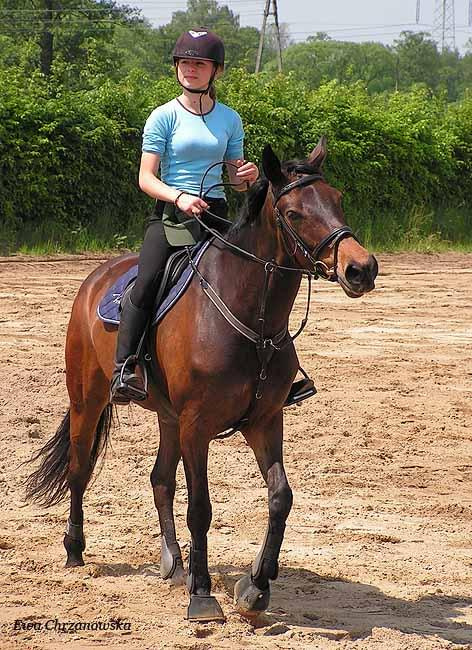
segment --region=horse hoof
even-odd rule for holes
[[[82,557],[82,554],[78,555],[68,554],[67,560],[65,566],[65,568],[71,568],[80,566],[84,566],[84,561]]]
[[[67,553],[67,560],[65,566],[66,568],[70,568],[80,566],[84,566],[84,562],[83,558],[82,553],[85,548],[85,539],[81,540],[77,540],[71,537],[66,533],[64,537],[63,543]]]
[[[180,549],[178,544],[174,544],[173,553],[169,550],[164,536],[161,541],[161,551],[160,574],[163,580],[170,580],[171,584],[177,586],[186,585],[187,575],[184,569]]]
[[[270,598],[270,586],[263,590],[261,590],[254,584],[250,575],[246,575],[236,583],[234,590],[234,603],[239,613],[244,616],[251,617],[256,617],[266,610],[269,604]]]
[[[190,602],[188,607],[187,618],[189,621],[204,622],[217,621],[224,622],[226,619],[218,602],[213,596],[205,596],[193,594],[190,597]]]
[[[186,571],[181,564],[177,564],[177,565],[171,576],[168,578],[173,586],[185,586],[187,581],[188,576]]]

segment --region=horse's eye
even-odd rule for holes
[[[291,210],[289,210],[286,215],[289,219],[294,220],[301,219],[303,215],[295,211]]]

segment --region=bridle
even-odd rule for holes
[[[344,239],[351,237],[358,240],[351,228],[347,226],[336,228],[322,239],[314,249],[310,250],[308,244],[303,240],[277,206],[279,200],[294,189],[308,185],[319,180],[325,181],[323,174],[318,173],[306,175],[283,186],[274,196],[273,205],[277,225],[282,233],[282,242],[289,257],[298,265],[296,255],[299,249],[302,254],[312,265],[313,269],[306,269],[299,267],[289,267],[277,264],[274,260],[265,260],[243,249],[224,238],[220,233],[203,222],[198,215],[193,215],[200,225],[233,251],[265,266],[269,265],[273,270],[297,272],[307,276],[311,279],[323,279],[333,282],[337,281],[337,268],[339,243]],[[200,187],[200,198],[205,199],[209,192],[216,187],[228,186],[233,187],[234,183],[218,183],[211,186],[204,192],[203,189],[206,176],[212,168],[223,163],[238,167],[234,164],[227,161],[221,161],[211,165],[206,171],[202,179]],[[334,248],[334,259],[332,268],[318,258],[326,247]],[[230,226],[232,222],[213,213],[208,209],[204,211],[213,218]],[[288,247],[287,236],[291,237],[294,243],[292,252]]]
[[[279,209],[277,204],[281,197],[287,194],[296,188],[305,186],[313,182],[320,180],[324,181],[324,177],[321,174],[317,173],[305,176],[284,186],[277,194],[274,198],[274,210],[276,218],[276,222],[282,233],[282,241],[287,254],[294,260],[296,260],[296,255],[299,249],[303,255],[312,265],[314,270],[313,275],[315,279],[320,278],[334,282],[337,281],[338,248],[341,241],[346,238],[351,237],[358,241],[351,228],[347,226],[343,226],[335,229],[323,238],[314,249],[310,251],[309,247],[296,231]],[[334,248],[334,257],[332,268],[318,258],[326,247]],[[290,250],[286,238],[288,234],[293,240],[294,244],[292,252]]]

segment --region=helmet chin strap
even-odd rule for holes
[[[205,117],[204,119],[202,104],[203,96],[209,93],[212,84],[215,78],[217,69],[216,65],[215,65],[211,76],[209,80],[207,88],[205,90],[199,89],[192,89],[188,88],[181,83],[179,79],[178,72],[178,62],[175,67],[176,69],[176,77],[178,82],[184,90],[193,94],[200,94],[199,102],[200,114],[201,118],[205,123]]]

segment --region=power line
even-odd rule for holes
[[[49,28],[52,30],[83,27],[109,29],[115,24],[124,27],[135,28],[141,24],[129,21],[124,17],[101,17],[100,13],[102,9],[96,8],[91,17],[73,17],[72,12],[82,7],[67,8],[66,19],[54,24]],[[332,34],[337,38],[369,38],[399,35],[399,31],[390,31],[394,28],[403,28],[414,26],[432,29],[432,25],[425,23],[417,25],[413,23],[402,23],[398,24],[383,24],[377,25],[373,24],[361,26],[340,26],[326,30],[328,35]],[[24,10],[26,15],[12,17],[12,24],[8,25],[4,23],[0,29],[0,33],[40,33],[44,30],[33,30],[38,23],[37,17],[31,13],[39,10]],[[289,35],[301,38],[315,35],[315,29],[295,30],[291,29]],[[471,34],[471,29],[466,25],[457,25],[457,31],[464,34]],[[160,36],[159,40],[163,43],[174,42],[172,38]],[[232,22],[219,21],[219,25],[235,26]],[[288,27],[305,23],[292,22],[294,23],[285,23]],[[106,9],[108,14],[113,13]]]
[[[382,24],[371,24],[355,25],[351,26],[346,24],[318,23],[317,21],[316,26],[330,27],[327,31],[331,32],[343,32],[360,30],[364,31],[368,29],[378,29],[414,26],[418,23]],[[69,7],[71,8],[57,9],[50,10],[52,14],[59,14],[65,16],[78,13],[99,13],[109,14],[120,13],[116,10],[97,8]],[[18,20],[23,20],[34,19],[36,14],[41,17],[45,14],[43,9],[26,9],[4,10],[0,9],[0,15],[6,14],[8,15],[13,14],[13,19]],[[260,11],[255,12],[246,12],[244,16],[264,16]],[[311,23],[304,22],[284,22],[283,24],[288,26],[301,24],[306,25]],[[234,23],[218,20],[219,24],[232,25]],[[421,25],[427,27],[432,27],[432,25],[425,23]],[[30,18],[28,14],[33,14]]]

